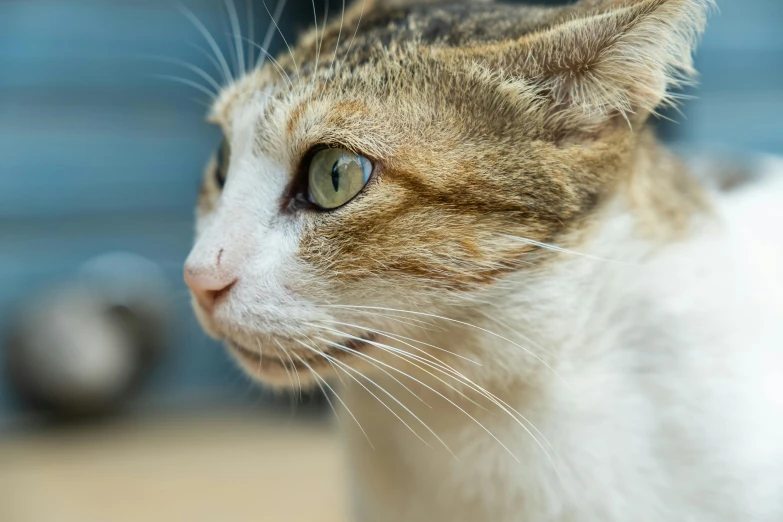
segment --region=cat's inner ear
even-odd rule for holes
[[[495,45],[464,50],[464,56],[512,81],[518,80],[528,94],[543,102],[542,109],[550,123],[564,128],[597,125],[619,115],[630,122],[641,123],[660,106],[674,103],[677,96],[671,92],[691,81],[695,75],[692,57],[695,46],[704,27],[712,0],[584,0],[560,22],[546,29]]]

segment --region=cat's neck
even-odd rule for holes
[[[538,269],[521,271],[507,276],[486,293],[475,297],[480,304],[467,306],[463,315],[441,325],[443,329],[424,336],[429,344],[441,347],[460,346],[459,353],[474,362],[442,352],[436,354],[443,364],[500,393],[507,388],[535,388],[551,380],[559,367],[575,364],[575,360],[590,356],[589,344],[602,351],[613,342],[617,324],[627,313],[629,322],[633,322],[634,307],[641,307],[636,282],[642,280],[650,262],[711,229],[713,218],[706,195],[680,162],[649,135],[642,135],[632,163],[632,169],[617,182],[614,190],[582,224],[580,229],[569,232],[552,244],[556,251],[544,246]],[[445,392],[441,382],[422,376],[427,383]]]

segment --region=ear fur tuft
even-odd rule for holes
[[[547,29],[524,36],[518,40],[467,52],[467,56],[497,70],[504,76],[524,81],[547,100],[548,118],[563,126],[583,128],[587,125],[595,125],[617,114],[629,121],[644,120],[660,106],[676,104],[677,96],[670,91],[691,83],[695,77],[692,55],[704,27],[713,0],[586,0],[574,6],[564,20]]]

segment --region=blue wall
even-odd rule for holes
[[[171,304],[175,312],[172,328],[172,352],[164,361],[148,394],[157,400],[208,394],[228,386],[247,386],[223,351],[203,336],[188,306],[188,295],[181,281],[181,265],[190,247],[193,209],[204,164],[221,139],[216,130],[203,122],[207,96],[191,88],[156,76],[162,74],[188,77],[188,71],[150,57],[161,56],[183,59],[215,74],[210,63],[192,43],[206,49],[206,43],[173,2],[86,0],[6,0],[0,4],[0,131],[0,329],[19,302],[73,276],[81,263],[106,251],[131,251],[154,260],[164,269],[172,287]],[[207,26],[226,50],[221,3],[207,0],[183,1]],[[14,404],[0,376],[0,419]]]
[[[722,151],[758,151],[783,153],[783,24],[783,2],[776,0],[716,0],[720,10],[712,16],[697,56],[697,67],[702,74],[698,89],[688,92],[697,97],[685,104],[684,117],[673,115],[680,123],[671,129],[673,138],[699,148]]]

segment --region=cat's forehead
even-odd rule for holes
[[[367,22],[362,22],[357,38],[367,45],[389,45],[396,41],[415,41],[424,45],[460,46],[495,42],[511,38],[516,38],[549,25],[562,13],[563,9],[550,7],[473,3],[419,5],[372,14]]]
[[[314,66],[334,51],[345,67],[354,67],[407,45],[457,47],[486,44],[519,37],[550,26],[572,8],[511,5],[469,2],[465,3],[434,3],[386,9],[375,9],[371,12],[360,12],[357,19],[355,10],[347,19],[339,19],[321,31],[313,30],[302,38],[295,52],[300,62],[300,69],[305,70]]]
[[[414,49],[424,47],[465,47],[492,43],[515,38],[549,27],[568,14],[573,8],[472,3],[428,4],[386,9],[375,8],[368,12],[361,10],[359,1],[356,9],[350,10],[342,17],[333,17],[327,27],[316,27],[303,35],[289,53],[288,48],[275,59],[267,60],[265,65],[224,90],[214,106],[210,119],[228,129],[237,109],[258,97],[258,91],[264,91],[266,96],[276,96],[286,105],[296,98],[293,93],[327,84],[331,95],[339,100],[341,94],[352,91],[363,84],[346,78],[361,68],[376,67],[383,70],[391,64],[404,66],[405,57]],[[377,88],[377,77],[371,83]],[[339,73],[342,78],[333,78]]]

